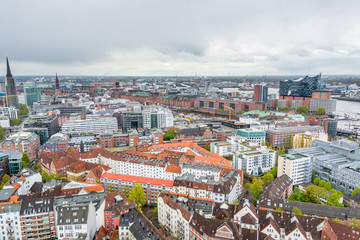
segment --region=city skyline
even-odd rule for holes
[[[20,75],[52,75],[56,72],[66,75],[175,76],[213,75],[222,76],[303,74],[359,74],[358,65],[360,61],[359,44],[356,40],[360,34],[356,25],[359,19],[356,9],[360,7],[358,1],[351,1],[346,4],[324,1],[311,2],[305,1],[288,4],[282,1],[269,2],[229,1],[226,5],[213,1],[198,1],[189,3],[153,1],[151,3],[142,1],[127,2],[109,1],[105,2],[65,1],[48,3],[41,1],[23,2],[19,5],[11,2],[2,3],[5,9],[16,9],[21,18],[12,18],[13,11],[6,11],[0,18],[6,24],[0,25],[0,32],[11,32],[12,38],[4,38],[0,45],[0,51],[3,57],[8,55],[12,63],[13,71]],[[60,12],[64,12],[66,17],[58,17]]]

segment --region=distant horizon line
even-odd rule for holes
[[[201,75],[197,76],[191,75],[88,75],[66,74],[59,74],[58,72],[57,76],[79,77],[102,77],[106,78],[113,77],[125,77],[130,78],[151,77],[166,77],[177,78],[181,77],[192,78],[202,78],[206,77],[207,78],[216,77],[233,78],[240,77],[244,78],[249,77],[261,77],[266,78],[270,77],[287,76],[315,76],[319,74],[287,74],[255,75],[249,75],[251,74],[245,75],[234,75],[230,76],[226,75]],[[30,76],[35,77],[47,77],[52,76],[56,77],[56,72],[55,74],[33,75],[29,74],[23,75],[17,75],[13,74],[13,77],[17,76],[20,77],[26,77]],[[330,74],[323,74],[322,72],[321,76],[360,76],[360,73],[356,74],[335,74],[337,73]],[[3,77],[7,78],[6,77],[5,74]]]

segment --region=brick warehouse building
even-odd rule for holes
[[[194,107],[198,109],[208,108],[217,110],[218,111],[223,110],[227,110],[224,106],[230,107],[233,111],[237,112],[242,111],[265,110],[266,110],[266,103],[255,102],[247,102],[232,100],[226,100],[207,98],[199,98],[201,99],[196,99],[194,103]]]

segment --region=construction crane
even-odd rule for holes
[[[17,97],[22,95],[6,95],[4,96],[0,96],[2,98],[3,106],[3,107],[7,107],[5,105],[5,99],[9,97]],[[30,93],[28,94],[22,94],[25,95],[35,95],[35,93]]]
[[[223,105],[224,108],[229,109],[229,120],[231,120],[231,111],[234,110],[230,107],[225,105]]]

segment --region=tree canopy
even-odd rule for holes
[[[6,183],[10,180],[10,176],[6,174],[5,174],[2,179],[0,185],[0,191]]]
[[[358,192],[360,191],[360,188],[358,187],[352,191],[352,195],[354,195]]]
[[[319,107],[319,109],[318,107],[316,111],[318,115],[323,115],[327,112],[326,111],[324,107]]]
[[[24,115],[28,115],[29,113],[29,111],[26,105],[20,105],[19,110],[19,112],[21,116]]]
[[[140,209],[145,205],[146,201],[146,195],[145,195],[143,187],[139,184],[134,184],[134,185],[129,194],[129,195],[128,199],[135,202],[136,206]]]
[[[22,168],[26,167],[30,162],[30,160],[26,152],[21,153],[23,154],[22,157]]]
[[[266,172],[268,173],[265,173],[262,179],[263,179],[263,183],[265,187],[266,186],[274,180],[274,175],[270,172]]]
[[[300,114],[307,114],[309,112],[309,108],[305,106],[300,105],[297,109],[297,112]]]
[[[260,179],[255,178],[253,183],[250,188],[251,189],[251,193],[254,198],[258,199],[261,193],[262,193],[263,187],[263,181]]]
[[[303,215],[300,209],[296,207],[295,206],[292,210],[292,213],[298,215]]]
[[[172,130],[170,130],[163,136],[165,141],[167,141],[171,139],[174,139],[175,137],[174,131]]]

